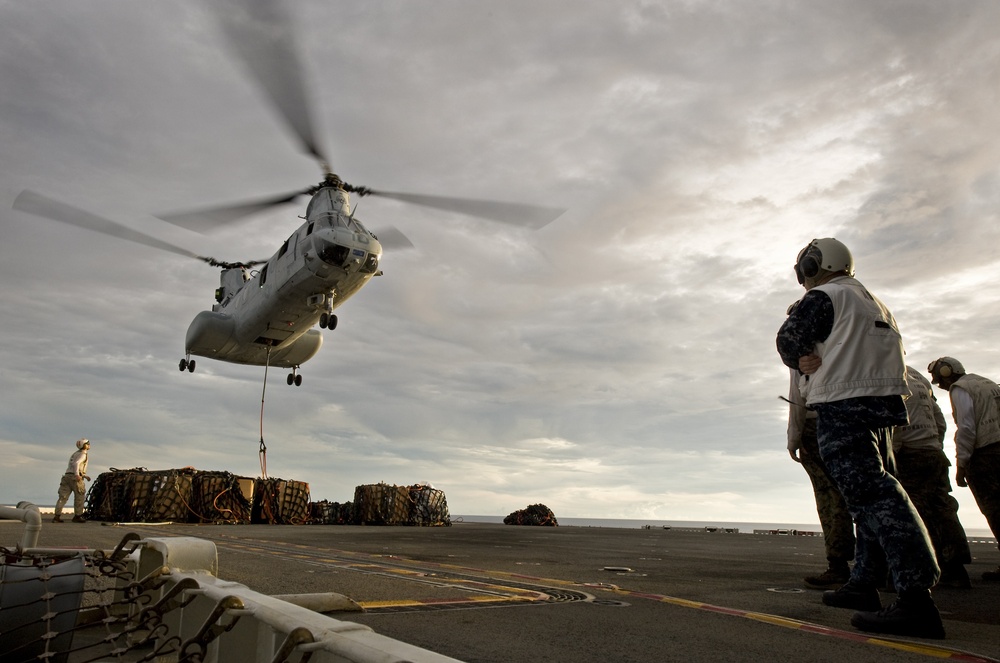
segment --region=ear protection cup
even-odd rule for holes
[[[803,248],[796,257],[796,261],[794,265],[794,271],[800,285],[805,283],[805,279],[814,277],[820,272],[820,267],[821,255],[817,256],[818,250],[811,244]]]
[[[819,273],[821,256],[817,257],[817,255],[813,253],[808,253],[803,256],[799,263],[799,270],[804,278],[813,278]]]
[[[951,357],[942,357],[930,363],[927,370],[932,376],[932,382],[936,384],[939,380],[953,377],[957,379],[966,373],[963,365],[958,360]]]
[[[799,283],[804,285],[805,280],[815,278],[824,272],[844,272],[848,276],[854,276],[854,265],[853,256],[845,245],[834,238],[821,238],[813,240],[797,254],[794,270]]]

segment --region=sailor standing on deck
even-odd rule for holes
[[[68,500],[70,493],[74,495],[74,513],[73,522],[86,522],[83,516],[85,493],[85,487],[84,480],[90,481],[90,477],[86,475],[90,443],[88,439],[82,438],[76,442],[77,450],[71,455],[67,469],[61,479],[52,522],[57,523],[63,522],[61,518],[62,509]]]
[[[934,384],[949,392],[957,429],[955,434],[956,452],[956,485],[970,489],[994,536],[1000,540],[1000,384],[981,376],[967,373],[959,361],[951,357],[941,357],[927,366]],[[984,572],[982,578],[987,581],[1000,581],[1000,566],[994,571]]]
[[[950,462],[944,452],[943,444],[946,428],[944,416],[933,395],[931,384],[917,369],[907,366],[906,378],[911,394],[906,403],[910,424],[895,429],[892,442],[896,463],[895,475],[908,494],[929,532],[941,572],[939,584],[959,588],[972,587],[965,566],[972,561],[967,535],[958,517],[959,504],[953,496],[949,475]]]
[[[806,586],[815,589],[838,589],[850,580],[850,563],[854,558],[856,544],[853,519],[842,495],[823,462],[819,450],[816,429],[816,412],[806,406],[799,389],[798,381],[799,373],[797,369],[790,369],[790,381],[788,398],[789,410],[787,433],[787,450],[792,460],[801,464],[806,471],[812,484],[817,511],[822,530],[828,567],[823,573],[806,576],[804,582]],[[797,302],[788,309],[789,314],[799,302]]]
[[[775,344],[784,364],[800,372],[799,386],[807,405],[817,412],[817,435],[821,458],[844,497],[856,523],[857,548],[850,581],[838,590],[824,592],[824,604],[858,610],[851,619],[853,625],[862,630],[941,639],[946,634],[930,592],[940,573],[925,526],[898,481],[887,472],[878,447],[890,441],[891,427],[908,423],[904,397],[907,393],[901,336],[891,312],[854,277],[854,259],[845,245],[833,238],[813,239],[798,255],[793,270],[807,292],[779,330]],[[899,597],[883,610],[877,587],[885,577],[879,578],[878,545],[883,549]]]

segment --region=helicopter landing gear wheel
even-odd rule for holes
[[[288,374],[286,379],[287,385],[292,386],[293,384],[296,386],[301,386],[302,382],[302,375],[298,374],[297,371],[298,367],[294,367],[291,373]]]
[[[337,328],[338,319],[336,315],[328,313],[322,313],[319,322],[319,326],[326,329],[333,330]]]
[[[186,371],[193,373],[195,369],[196,365],[196,360],[189,360],[185,358],[182,358],[179,363],[179,370],[182,372]]]

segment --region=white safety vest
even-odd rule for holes
[[[911,367],[906,367],[906,377],[910,392],[910,396],[906,402],[909,424],[905,426],[899,426],[894,429],[893,440],[893,448],[896,452],[901,449],[922,450],[943,450],[944,417],[933,396],[931,383],[917,370]]]
[[[903,346],[896,322],[886,306],[867,291],[861,283],[852,277],[841,276],[815,288],[827,294],[832,302],[834,310],[833,328],[828,338],[813,350],[822,360],[822,364],[815,374],[800,377],[800,388],[808,404],[834,402],[850,398],[870,396],[907,395]]]
[[[991,380],[975,374],[965,374],[952,385],[952,389],[958,388],[964,390],[972,397],[976,423],[976,431],[975,450],[995,443],[1000,442],[1000,386]]]

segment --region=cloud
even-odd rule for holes
[[[382,275],[339,309],[340,326],[303,370],[303,387],[285,388],[283,371],[253,368],[200,360],[195,374],[177,371],[187,323],[211,304],[218,277],[194,261],[57,225],[9,209],[20,189],[35,189],[194,251],[230,260],[267,258],[299,224],[304,201],[204,236],[159,223],[152,214],[301,190],[321,175],[222,41],[217,20],[200,2],[143,5],[111,0],[95,5],[0,6],[0,292],[4,329],[0,438],[8,461],[0,497],[50,502],[72,440],[92,437],[94,467],[197,467],[256,475],[263,436],[271,475],[308,481],[316,498],[347,500],[358,483],[430,481],[446,492],[452,512],[502,515],[542,500],[561,516],[814,522],[807,477],[784,453],[786,374],[772,343],[787,306],[801,295],[789,269],[797,251],[812,237],[836,236],[853,248],[860,278],[894,309],[914,365],[951,353],[977,374],[1000,377],[1000,356],[990,343],[998,310],[989,286],[997,267],[998,152],[996,4],[988,1],[881,3],[553,3],[360,5],[296,2],[292,14],[321,142],[344,180],[381,189],[534,203],[568,209],[557,221],[536,232],[370,198],[352,199],[358,218],[373,229],[394,225],[414,240],[415,249],[386,253]],[[986,527],[966,491],[958,490],[967,527]]]

